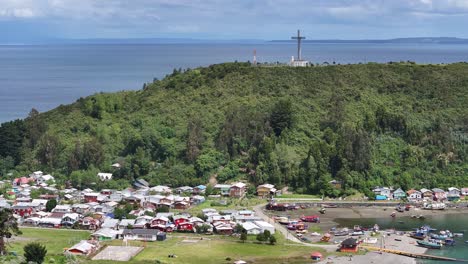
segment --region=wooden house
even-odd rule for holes
[[[229,196],[231,197],[235,197],[237,198],[242,197],[245,195],[246,191],[246,184],[241,182],[239,182],[232,185],[229,190]]]

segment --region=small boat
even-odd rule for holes
[[[419,246],[431,249],[441,249],[442,245],[441,244],[434,241],[428,241],[422,240],[418,240],[417,243]]]
[[[468,243],[468,239],[467,241],[464,242],[467,243]]]
[[[426,238],[426,235],[424,233],[416,232],[411,232],[410,235],[410,237],[420,240],[422,240]]]
[[[462,233],[453,233],[453,236],[456,237],[463,237],[464,234]]]
[[[364,232],[362,231],[355,231],[351,233],[351,236],[359,236],[364,235]]]
[[[430,235],[431,238],[440,240],[444,240],[448,238],[449,238],[449,236],[445,234],[434,234],[434,233]]]
[[[406,210],[402,207],[400,206],[395,209],[399,212],[403,212]]]
[[[391,212],[393,213],[389,216],[394,217],[396,216],[396,212]]]
[[[335,232],[334,235],[337,236],[345,236],[349,235],[349,231],[337,231],[339,232]]]
[[[335,204],[323,204],[322,207],[325,208],[336,208],[339,207]]]
[[[325,208],[322,208],[318,211],[322,214],[325,214],[326,210]]]
[[[455,245],[455,240],[451,238],[448,238],[443,241],[444,245],[453,246]]]
[[[417,218],[417,216],[415,215],[411,215],[411,218]]]

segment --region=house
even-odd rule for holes
[[[461,195],[466,196],[468,196],[468,188],[462,188],[461,191]]]
[[[205,224],[205,221],[203,219],[196,217],[190,217],[189,220],[189,222],[194,224],[195,226],[199,226]]]
[[[93,202],[97,202],[98,200],[98,196],[101,194],[97,192],[89,192],[84,194],[84,201],[87,203]]]
[[[264,184],[257,186],[256,192],[257,190],[257,195],[260,197],[268,197],[275,194],[276,192],[276,188],[275,190],[274,185],[270,184]]]
[[[90,206],[87,204],[75,204],[73,205],[72,206],[72,211],[79,214],[85,214],[89,212],[90,210]]]
[[[204,185],[199,185],[195,187],[194,186],[193,193],[193,194],[197,194],[196,195],[200,194],[204,194],[206,189],[206,186]]]
[[[72,213],[72,210],[70,205],[57,205],[53,210],[52,208],[52,212],[55,213]]]
[[[31,203],[25,203],[21,202],[14,205],[11,208],[15,214],[19,215],[22,217],[26,217],[32,214],[34,211],[32,206]]]
[[[165,233],[155,229],[125,229],[122,234],[124,240],[130,240],[149,241],[161,241],[165,239]]]
[[[233,233],[233,229],[231,225],[221,222],[217,222],[219,223],[213,224],[216,233],[226,235],[231,235]]]
[[[421,192],[414,189],[410,189],[412,190],[407,191],[407,194],[408,200],[415,201],[421,200],[422,198],[422,194]]]
[[[112,179],[112,173],[105,173],[99,172],[97,175],[98,178],[102,181],[107,181]]]
[[[433,192],[431,190],[424,188],[423,187],[420,191],[422,194],[422,199],[425,200],[432,200],[433,198]]]
[[[143,179],[138,179],[134,181],[133,186],[134,186],[139,189],[142,188],[147,188],[149,187],[149,183]]]
[[[270,232],[270,234],[274,234],[275,232],[275,227],[271,224],[267,222],[263,221],[255,221],[254,224],[260,227],[262,231],[262,232],[266,231],[266,230]]]
[[[64,215],[61,221],[61,226],[70,227],[71,227],[80,219],[80,215],[76,213],[68,213]]]
[[[195,224],[190,222],[181,222],[183,223],[176,224],[177,231],[183,231],[194,232],[195,230]]]
[[[161,185],[156,186],[152,187],[148,190],[152,193],[157,194],[163,194],[165,195],[170,194],[172,193],[172,189],[170,187]]]
[[[450,201],[456,201],[460,199],[461,191],[460,189],[454,187],[450,187],[449,189],[448,187],[447,198]]]
[[[129,226],[133,227],[135,223],[135,219],[122,219],[118,225],[118,229],[120,230],[121,228],[122,230],[129,227]]]
[[[101,228],[104,228],[117,229],[117,228],[119,221],[118,219],[106,218],[103,223],[102,222]]]
[[[246,184],[241,182],[239,182],[234,184],[230,187],[229,196],[232,197],[242,197],[245,195],[246,189]]]
[[[84,229],[91,230],[95,230],[100,227],[101,222],[97,219],[95,219],[91,217],[84,217],[84,218],[80,220],[80,226]]]
[[[153,218],[154,217],[144,215],[139,217],[135,220],[134,228],[136,229],[140,228],[141,229],[146,228],[150,223]]]
[[[210,217],[208,217],[208,222],[211,222],[213,224],[220,223],[224,223],[229,224],[231,221],[231,216],[214,215]]]
[[[121,168],[121,164],[119,163],[115,163],[111,165],[112,168],[117,169]]]
[[[41,218],[37,217],[30,217],[26,219],[25,219],[22,224],[22,225],[29,226],[36,226],[38,225]]]
[[[377,187],[373,189],[373,192],[377,195],[385,196],[386,198],[387,199],[392,198],[391,189],[387,187]]]
[[[111,240],[116,239],[118,231],[117,233],[117,231],[110,228],[102,228],[98,230],[91,235],[93,238],[99,241],[107,241]]]
[[[447,195],[445,191],[439,188],[434,188],[432,189],[433,195],[433,200],[436,201],[445,201],[447,199]]]
[[[341,189],[342,188],[342,184],[341,181],[335,180],[335,179],[331,181],[329,181],[329,183],[332,187],[333,185],[333,188],[337,189]]]
[[[86,256],[90,254],[95,252],[97,249],[98,248],[97,245],[91,243],[85,240],[83,240],[76,244],[67,250],[68,253],[76,255],[81,255]]]
[[[357,252],[358,248],[358,244],[356,239],[352,238],[347,238],[341,243],[339,251],[341,252],[352,253]]]
[[[174,207],[175,209],[184,210],[188,209],[190,207],[190,203],[188,202],[183,201],[179,201],[174,203]]]
[[[181,214],[182,215],[177,215],[173,216],[174,223],[176,226],[182,223],[189,222],[189,217],[186,216]]]
[[[45,217],[39,220],[38,226],[42,227],[59,228],[61,225],[62,220],[61,218]]]
[[[43,172],[41,171],[37,171],[33,172],[28,176],[34,179],[36,179],[43,175]]]
[[[205,202],[206,198],[204,196],[196,195],[194,196],[192,196],[191,199],[191,203],[196,205]]]
[[[160,216],[152,219],[150,223],[150,227],[153,228],[164,226],[165,227],[168,223],[169,225],[169,218],[168,218],[164,216]]]
[[[53,176],[48,174],[46,175],[42,175],[36,178],[36,183],[39,184],[43,184],[49,182],[55,182],[55,180]]]
[[[406,193],[400,188],[397,189],[397,190],[393,192],[393,198],[396,199],[402,199],[406,198]]]
[[[213,187],[216,192],[223,196],[228,196],[230,195],[230,191],[231,185],[227,184],[217,184]]]
[[[242,227],[246,230],[247,234],[252,235],[256,235],[262,233],[263,233],[261,228],[254,223],[252,222],[243,222],[245,223],[241,223]]]
[[[189,194],[193,192],[193,188],[189,186],[181,186],[183,187],[179,187],[175,189],[176,193],[179,194],[187,193]]]

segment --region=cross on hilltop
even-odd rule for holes
[[[297,30],[297,36],[294,36],[290,38],[293,39],[297,39],[298,46],[297,49],[297,60],[300,61],[302,60],[301,55],[301,40],[305,39],[305,37],[300,35],[300,30]]]

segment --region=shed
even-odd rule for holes
[[[318,261],[322,260],[323,256],[320,252],[315,252],[311,253],[311,259],[314,260]]]

